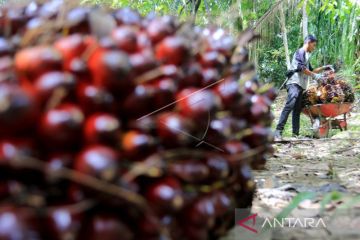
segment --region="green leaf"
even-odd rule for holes
[[[325,209],[326,205],[332,201],[334,201],[338,200],[342,198],[342,194],[338,192],[334,191],[334,192],[329,193],[325,195],[320,203],[320,213],[322,214]]]

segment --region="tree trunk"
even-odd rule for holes
[[[283,4],[281,4],[280,7],[280,19],[281,29],[283,41],[285,51],[286,65],[288,70],[289,70],[291,66],[290,65],[290,61],[288,45],[287,33],[286,24],[285,16],[283,8]]]
[[[308,16],[306,11],[307,5],[307,1],[309,0],[304,0],[304,2],[302,8],[302,13],[303,17],[302,21],[303,33],[303,37],[304,39],[307,35],[308,37]]]

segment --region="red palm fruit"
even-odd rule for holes
[[[229,162],[225,158],[220,155],[210,155],[209,157],[208,155],[205,161],[205,162],[209,170],[209,174],[211,179],[217,181],[217,180],[226,179],[230,174],[231,169],[230,168]]]
[[[98,213],[91,217],[89,224],[84,232],[85,236],[79,239],[98,240],[114,240],[118,239],[125,240],[134,240],[134,234],[128,226],[120,219],[116,215],[112,214],[102,213]]]
[[[199,183],[203,182],[209,178],[210,174],[210,169],[205,163],[198,160],[180,160],[182,161],[175,162],[170,164],[168,171],[174,176],[187,183]]]
[[[194,130],[194,126],[190,120],[177,113],[171,112],[164,112],[157,116],[156,124],[157,134],[160,138],[163,145],[167,147],[175,147],[186,146],[190,143],[194,141],[191,137]]]
[[[62,54],[64,62],[63,62],[65,71],[70,69],[70,67],[71,61],[75,58],[79,58],[83,54],[87,47],[87,45],[85,41],[84,40],[84,36],[83,36],[79,34],[74,34],[66,37],[61,38],[54,43],[54,47]]]
[[[20,7],[7,8],[3,7],[2,7],[0,11],[0,29],[6,29],[8,28],[8,34],[13,35],[21,31],[21,30],[25,25],[29,18],[29,17],[24,14],[24,8]],[[10,29],[9,26],[10,26],[12,27]]]
[[[177,98],[176,96],[177,101],[176,106],[179,112],[186,117],[192,118],[198,120],[208,120],[209,117],[213,112],[221,107],[220,99],[210,90],[205,89],[187,88],[178,93]]]
[[[128,93],[134,87],[134,83],[131,80],[129,75],[131,68],[130,62],[128,57],[125,53],[121,51],[112,50],[110,51],[104,51],[92,57],[93,64],[89,65],[90,71],[94,77],[94,81],[95,85],[106,88],[110,91],[118,93]]]
[[[89,20],[90,12],[90,8],[86,7],[78,7],[71,9],[68,13],[67,11],[66,20],[66,27],[69,29],[70,33],[81,33],[86,34],[90,33],[90,25]]]
[[[142,18],[138,12],[130,8],[122,8],[118,10],[113,14],[116,21],[118,25],[129,25],[140,26],[142,19]]]
[[[212,200],[211,195],[205,195],[201,197],[192,202],[184,211],[185,220],[190,224],[193,226],[201,227],[205,227],[208,229],[212,228],[214,226],[215,222],[216,215],[215,206]]]
[[[69,68],[69,72],[73,74],[79,82],[88,82],[88,83],[92,82],[92,77],[89,70],[87,65],[86,65],[85,61],[79,58],[75,58],[71,60]]]
[[[162,16],[164,17],[156,18],[154,19],[149,22],[147,27],[146,28],[147,33],[151,40],[153,44],[155,44],[159,42],[165,38],[166,37],[171,35],[175,33],[178,24],[177,23],[175,19],[175,18],[168,16]]]
[[[22,50],[18,52],[15,57],[15,67],[17,72],[20,79],[21,80],[32,82],[40,76],[45,73],[51,71],[56,71],[62,69],[62,64],[63,60],[60,52],[54,48],[46,46],[38,46],[34,47],[28,48]]]
[[[251,95],[247,94],[243,94],[240,99],[236,100],[229,108],[229,109],[234,117],[238,118],[242,118],[247,119],[250,117],[250,109],[252,105],[251,99]]]
[[[51,236],[52,239],[57,240],[73,239],[77,239],[82,225],[84,215],[82,210],[74,208],[75,207],[70,205],[68,206],[58,206],[49,208],[46,219],[48,235]]]
[[[220,71],[214,68],[207,68],[202,70],[202,87],[209,87],[211,84],[216,85],[216,81],[217,82],[221,80],[221,76]]]
[[[14,46],[12,42],[4,38],[0,37],[0,57],[6,56],[8,55],[12,55],[14,52]]]
[[[77,99],[80,107],[84,112],[87,115],[97,112],[114,112],[115,108],[115,100],[112,94],[105,89],[91,84],[85,83],[79,83],[77,89]]]
[[[133,53],[137,51],[137,38],[138,30],[133,27],[127,26],[122,26],[113,30],[111,36],[114,42],[119,49],[128,53]]]
[[[104,113],[99,113],[90,116],[86,119],[84,127],[84,138],[86,142],[91,144],[94,143],[109,145],[113,146],[117,144],[119,139],[118,140],[121,129],[121,124],[117,118],[113,115]]]
[[[23,157],[21,156],[28,157],[33,156],[34,154],[33,142],[27,139],[23,139],[12,138],[8,139],[1,139],[0,142],[0,166],[8,166],[11,162],[13,160],[17,157]]]
[[[209,239],[208,236],[208,231],[207,229],[203,227],[204,228],[198,228],[200,227],[189,225],[187,225],[183,227],[183,232],[185,239],[190,240],[205,240]]]
[[[131,118],[138,118],[143,116],[149,113],[151,113],[154,108],[153,101],[154,97],[154,93],[153,89],[150,88],[145,86],[139,85],[134,89],[134,92],[127,96],[123,103],[123,109],[122,114],[127,116]]]
[[[247,161],[248,161],[248,159],[244,159],[244,153],[245,153],[250,150],[250,148],[248,144],[244,142],[237,140],[232,140],[227,142],[226,142],[223,147],[223,148],[228,154],[233,155],[229,161],[229,162],[231,166],[241,164]]]
[[[263,95],[267,97],[270,101],[274,101],[276,98],[278,94],[277,90],[273,87],[272,87],[268,89]]]
[[[154,183],[147,187],[146,191],[145,196],[150,205],[154,208],[156,212],[161,213],[167,213],[177,211],[182,208],[184,203],[183,194],[180,183],[174,178],[170,177],[166,177],[158,180]]]
[[[35,81],[34,88],[35,94],[38,99],[42,105],[46,104],[56,93],[56,91],[64,91],[66,98],[63,98],[63,100],[69,99],[74,95],[75,91],[76,81],[75,77],[71,74],[63,72],[57,71],[52,71],[46,73],[42,75]]]
[[[251,128],[251,133],[247,135],[243,138],[244,141],[252,147],[258,147],[263,145],[267,143],[272,141],[272,132],[270,128],[259,126],[256,125]]]
[[[179,88],[194,87],[200,87],[202,86],[203,78],[203,74],[202,69],[199,63],[195,62],[194,62],[187,64],[184,68],[184,76],[179,82]]]
[[[7,85],[5,84],[0,86],[0,101],[1,105],[0,110],[0,134],[11,134],[9,135],[14,136],[18,133],[31,128],[38,115],[38,108],[36,103],[32,96],[29,93],[18,86],[14,85]]]
[[[121,142],[123,152],[125,156],[133,160],[141,160],[145,157],[154,152],[157,150],[157,144],[155,140],[155,138],[150,135],[134,130],[130,130],[124,134]]]
[[[226,193],[222,191],[216,191],[212,193],[211,197],[215,207],[216,216],[220,217],[227,213],[230,210],[228,209],[232,209],[234,202],[233,204],[233,199]]]
[[[75,170],[88,175],[107,181],[113,181],[117,176],[119,169],[120,156],[114,149],[101,145],[92,145],[94,146],[89,146],[82,150],[76,158],[74,165]]]
[[[268,115],[270,111],[271,102],[267,97],[259,95],[253,95],[251,98],[252,106],[251,104],[250,113],[251,113],[250,118],[252,122],[259,122],[267,116],[265,115]]]
[[[153,105],[153,109],[161,111],[169,110],[174,108],[175,104],[171,104],[175,102],[175,94],[177,90],[177,88],[176,84],[173,79],[167,78],[163,78],[154,82],[150,85],[145,85],[145,87],[151,89],[148,91],[152,91]]]
[[[74,158],[73,154],[66,152],[59,152],[50,154],[47,160],[47,171],[50,172],[56,172],[64,168],[71,168],[74,162]]]
[[[152,51],[148,49],[145,49],[145,50],[138,52],[135,53],[130,55],[130,61],[134,75],[141,75],[141,74],[151,70],[152,69],[153,69],[158,65],[155,59],[154,55]]]
[[[152,49],[152,43],[150,38],[145,31],[142,31],[137,34],[137,49],[138,51],[142,51],[146,49]]]
[[[206,52],[202,54],[201,53],[200,61],[201,65],[205,68],[222,68],[226,63],[226,59],[223,54],[222,54],[217,51],[209,51],[211,52]]]
[[[138,226],[137,226],[139,230],[138,234],[140,238],[141,239],[145,240],[146,239],[158,239],[160,234],[160,227],[161,227],[160,223],[158,219],[155,215],[147,214],[146,214],[142,216],[141,217],[138,222]]]
[[[189,54],[189,52],[185,39],[182,38],[177,36],[173,36],[175,37],[168,37],[163,40],[156,45],[155,53],[156,55],[156,59],[163,63],[167,64],[180,65],[185,62]]]
[[[64,147],[64,148],[77,146],[81,139],[81,132],[84,120],[84,116],[82,112],[78,106],[71,104],[61,104],[55,108],[47,111],[41,118],[39,126],[39,133],[43,143],[49,147],[58,149]]]
[[[225,79],[222,82],[215,86],[215,90],[221,98],[223,105],[226,109],[230,109],[230,105],[231,107],[234,102],[239,100],[241,98],[240,87],[235,77],[231,76]]]
[[[9,205],[3,205],[0,209],[0,239],[43,239],[43,234],[41,231],[40,218],[33,209],[29,208],[20,207]]]

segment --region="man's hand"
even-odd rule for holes
[[[316,80],[319,84],[319,82],[323,76],[324,75],[315,73],[311,76]]]

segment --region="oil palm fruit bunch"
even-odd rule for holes
[[[355,99],[354,93],[350,85],[345,81],[337,78],[333,71],[329,71],[324,74],[322,79],[320,80],[320,84],[317,86],[311,86],[308,90],[304,92],[303,99],[303,106],[308,106],[316,104],[327,103],[340,103],[347,102],[352,103]]]
[[[245,31],[235,38],[222,29],[214,27],[199,28],[170,16],[142,15],[128,8],[109,10],[78,5],[72,1],[52,0],[1,8],[0,23],[0,239],[124,239],[160,239],[189,240],[216,239],[227,231],[234,223],[234,207],[250,207],[255,186],[250,169],[263,167],[267,156],[272,153],[270,128],[273,117],[269,107],[276,96],[274,89],[260,84],[253,64],[249,62],[248,42],[257,37],[251,30]]]

